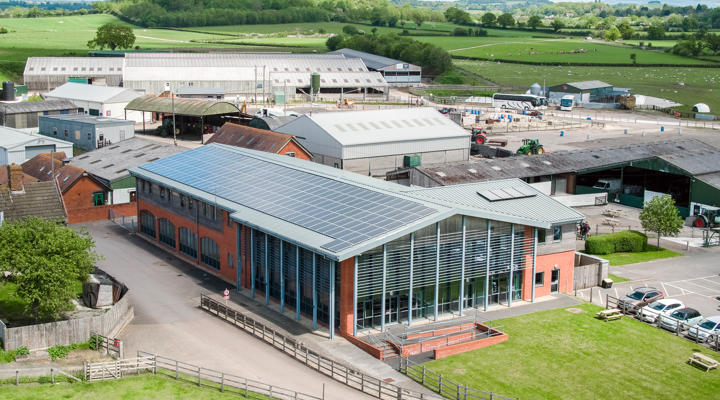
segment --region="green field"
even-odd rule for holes
[[[717,360],[718,354],[667,332],[630,318],[609,322],[597,320],[593,314],[602,309],[589,303],[575,307],[581,312],[575,313],[562,309],[542,312],[495,321],[503,325],[510,339],[503,343],[424,364],[428,368],[456,382],[479,389],[525,400],[566,399],[715,399],[720,391],[720,375],[714,371],[708,373],[685,363],[693,352],[702,352]]]
[[[569,82],[589,80],[600,80],[618,87],[630,88],[636,93],[670,99],[685,105],[682,109],[689,110],[693,104],[701,101],[707,103],[712,110],[720,110],[720,68],[695,68],[655,67],[651,68],[633,67],[606,67],[596,66],[590,67],[538,66],[478,61],[456,60],[455,65],[486,78],[501,86],[515,87],[524,91],[535,82],[549,86]]]
[[[89,383],[63,383],[52,385],[48,383],[42,384],[24,384],[17,386],[9,384],[0,385],[3,400],[58,399],[92,399],[115,400],[163,400],[167,399],[182,400],[238,399],[245,398],[237,393],[222,393],[216,389],[198,386],[187,381],[176,381],[167,376],[146,374],[135,377],[127,377],[122,379]]]

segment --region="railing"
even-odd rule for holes
[[[681,336],[698,344],[704,344],[709,348],[716,351],[720,351],[720,330],[710,334],[704,339],[700,337],[700,328],[696,326],[689,326],[682,321],[646,306],[639,309],[622,302],[617,298],[606,294],[606,298],[605,305],[606,309],[615,308],[619,309],[624,315],[640,320],[658,328],[672,332],[677,336]],[[663,319],[666,323],[666,327],[662,325]]]
[[[113,357],[114,358],[124,358],[124,346],[123,342],[117,339],[112,339],[102,335],[95,332],[91,332],[92,345],[94,348],[94,350],[104,350],[105,354]]]
[[[324,400],[324,389],[321,396],[311,395],[268,384],[258,381],[187,363],[158,355],[154,355],[143,351],[138,351],[138,359],[145,358],[153,361],[151,372],[155,374],[164,373],[178,380],[182,379],[201,386],[213,387],[221,392],[228,392],[240,394],[245,397],[254,394],[263,396],[275,400]]]
[[[457,383],[447,378],[440,374],[434,372],[419,364],[414,363],[407,358],[402,358],[400,364],[400,371],[409,377],[436,392],[444,397],[459,400],[517,400],[517,398],[508,397],[494,393],[480,390]]]
[[[437,397],[407,389],[401,387],[363,373],[332,359],[324,357],[306,347],[295,339],[288,337],[272,328],[201,293],[200,307],[207,311],[262,340],[268,344],[312,369],[350,387],[379,399],[400,400],[437,399]]]
[[[142,372],[146,372],[150,371],[155,372],[156,362],[154,356],[141,356],[139,354],[137,358],[119,359],[115,361],[92,363],[87,362],[84,366],[84,376],[86,381],[94,381],[112,379],[119,379],[130,374],[136,375]]]

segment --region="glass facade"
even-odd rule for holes
[[[534,242],[533,235],[523,226],[456,215],[364,253],[357,257],[356,296],[356,329],[378,328],[383,329],[387,324],[400,323],[409,323],[418,318],[437,318],[440,314],[457,313],[466,308],[485,308],[494,304],[510,305],[512,301],[521,299],[523,286],[523,270],[532,267]]]

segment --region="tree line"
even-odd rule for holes
[[[342,34],[330,37],[326,43],[327,48],[332,51],[343,48],[348,48],[408,62],[422,67],[426,75],[439,75],[450,69],[452,64],[451,56],[444,49],[429,43],[422,43],[411,38],[393,33],[379,35],[374,32],[370,34],[363,34],[350,25]]]

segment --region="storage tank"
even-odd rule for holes
[[[14,83],[11,81],[6,81],[2,83],[3,91],[2,99],[6,101],[11,101],[15,100],[15,94]]]
[[[315,94],[319,92],[320,90],[320,74],[314,71],[311,75],[311,93]]]
[[[542,91],[542,87],[537,83],[534,83],[530,88],[530,94],[538,96],[541,95]]]

